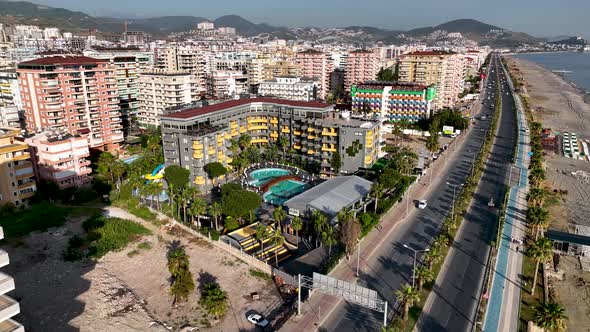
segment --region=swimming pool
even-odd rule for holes
[[[249,181],[250,185],[259,187],[274,178],[291,174],[289,170],[277,168],[262,168],[264,169],[259,169],[251,172],[249,176],[253,178],[253,180]]]
[[[303,192],[311,187],[310,185],[303,182],[298,181],[294,180],[284,180],[270,187],[268,191],[263,196],[264,201],[276,205],[282,205],[286,201],[291,198]]]

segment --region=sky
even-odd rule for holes
[[[538,37],[551,37],[565,35],[580,35],[590,39],[590,24],[587,16],[590,11],[590,0],[403,0],[234,0],[212,1],[208,0],[28,0],[36,3],[82,11],[95,16],[109,16],[125,18],[173,15],[190,15],[214,19],[220,16],[231,14],[239,15],[255,23],[267,23],[279,26],[314,26],[321,27],[362,25],[401,30],[435,25],[459,18],[471,18],[507,29],[531,34]]]

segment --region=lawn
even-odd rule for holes
[[[66,217],[74,210],[69,207],[56,206],[47,202],[41,202],[43,203],[36,204],[27,209],[19,211],[13,214],[5,215],[0,216],[0,224],[3,228],[5,236],[7,239],[19,237],[26,235],[34,231],[45,231],[50,228],[62,226],[65,222]]]
[[[143,235],[148,235],[152,233],[140,224],[124,219],[104,217],[105,216],[97,216],[87,220],[83,223],[83,227],[88,234],[86,239],[89,243],[88,252],[88,256],[94,258],[99,258],[111,251],[118,251],[126,247],[128,243],[132,242],[138,239]]]
[[[519,318],[519,331],[527,331],[527,322],[533,320],[533,311],[535,307],[541,304],[541,301],[544,296],[543,281],[541,270],[541,267],[539,270],[535,292],[535,296],[531,296],[531,288],[534,276],[534,271],[536,264],[534,260],[529,256],[525,254],[523,264],[523,280],[527,284],[521,292],[520,317]]]

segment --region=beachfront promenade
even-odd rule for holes
[[[509,85],[517,110],[518,138],[517,151],[515,163],[520,170],[520,176],[517,184],[510,189],[506,211],[506,215],[502,230],[490,294],[485,318],[483,326],[483,331],[518,331],[520,304],[520,294],[522,287],[522,282],[521,278],[524,247],[519,248],[516,244],[512,243],[512,239],[524,239],[526,228],[526,217],[528,185],[528,172],[530,144],[529,134],[524,129],[528,127],[523,107],[519,97],[516,93],[506,69],[504,68],[505,75]]]

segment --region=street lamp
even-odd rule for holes
[[[452,218],[454,223],[455,215],[454,210],[455,198],[456,188],[459,187],[463,187],[464,184],[463,183],[457,184],[452,184],[448,181],[445,183],[453,188],[453,192],[452,209]]]
[[[403,247],[404,247],[412,251],[413,251],[414,255],[413,269],[412,276],[412,288],[416,287],[415,286],[415,274],[417,257],[417,253],[420,252],[427,252],[431,249],[427,248],[422,250],[417,250],[406,244],[404,244]]]

